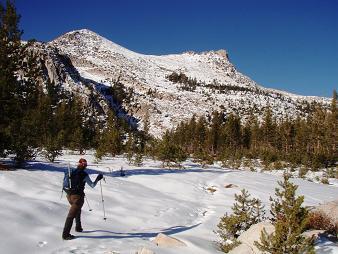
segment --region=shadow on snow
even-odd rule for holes
[[[167,235],[170,235],[189,230],[196,227],[200,225],[202,223],[198,223],[198,224],[187,227],[183,226],[177,226],[171,227],[167,229],[161,230],[154,232],[149,232],[129,233],[120,233],[111,231],[103,230],[99,230],[83,231],[83,233],[103,233],[103,235],[84,235],[76,236],[76,238],[83,238],[102,239],[113,238],[113,239],[134,238],[149,238],[156,237],[159,233],[163,233]]]
[[[121,176],[119,169],[115,170],[111,172],[102,171],[98,169],[94,169],[89,165],[86,171],[89,175],[94,174],[102,174],[106,177],[122,177],[126,178],[130,176],[139,175],[156,175],[173,174],[196,173],[207,173],[222,174],[226,172],[231,172],[228,170],[213,170],[194,167],[182,169],[153,168],[126,169],[123,170],[125,176]],[[56,162],[52,163],[35,161],[30,161],[25,168],[25,170],[32,171],[40,171],[59,172],[63,173],[67,171],[68,166],[65,164]]]

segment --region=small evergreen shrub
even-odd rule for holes
[[[334,178],[338,179],[338,168],[334,167],[332,168],[328,168],[326,172],[327,173],[327,177],[332,178]]]
[[[242,163],[243,167],[247,168],[251,168],[252,166],[253,165],[251,160],[250,159],[244,158]]]
[[[323,177],[321,180],[321,183],[324,184],[329,184],[328,178],[327,177]]]
[[[274,162],[273,165],[273,169],[278,170],[279,170],[283,169],[283,165],[281,161],[277,160],[279,161]]]
[[[226,253],[235,247],[240,243],[237,239],[243,232],[250,228],[250,226],[262,221],[265,217],[264,207],[259,199],[254,198],[250,198],[250,195],[246,189],[242,189],[240,194],[235,194],[235,202],[232,208],[233,214],[230,215],[226,214],[222,217],[218,225],[217,224],[218,230],[215,232],[220,236],[221,240],[219,246],[222,251]]]
[[[308,168],[304,167],[300,167],[299,172],[298,170],[298,175],[300,178],[304,178],[308,171]]]
[[[49,137],[46,141],[44,147],[42,151],[42,155],[51,162],[55,162],[54,161],[57,157],[62,155],[62,148],[61,141],[59,137],[53,138]]]
[[[256,172],[257,171],[252,165],[250,168],[251,173],[252,172]]]
[[[202,166],[204,168],[207,166],[205,165],[210,165],[214,163],[214,159],[212,155],[211,154],[207,152],[202,150],[198,150],[194,155],[194,158],[195,156],[197,162],[199,162]]]
[[[264,230],[261,232],[260,243],[256,241],[255,244],[258,249],[265,253],[282,254],[314,254],[314,238],[305,238],[302,234],[306,229],[308,221],[308,209],[301,206],[304,200],[304,196],[295,197],[295,193],[298,187],[289,181],[291,175],[284,173],[284,180],[278,182],[281,188],[276,188],[275,194],[277,198],[274,199],[270,196],[271,206],[271,214],[272,216],[271,221],[275,228],[275,233],[269,234]]]
[[[156,152],[157,158],[157,159],[162,161],[163,162],[163,166],[170,166],[171,163],[174,163],[176,165],[181,166],[181,164],[180,163],[186,160],[188,156],[186,152],[178,145],[174,142],[174,141],[170,136],[169,132],[167,131],[164,135],[162,139],[157,146]]]

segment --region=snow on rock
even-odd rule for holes
[[[71,81],[67,75],[63,77],[63,85],[74,91],[83,91],[88,85],[103,96],[108,88],[117,80],[121,82],[128,88],[133,88],[133,98],[128,104],[123,105],[129,115],[134,116],[142,127],[144,118],[148,115],[150,123],[150,132],[156,136],[161,135],[166,130],[176,126],[182,121],[190,119],[195,113],[197,116],[210,114],[213,110],[224,110],[228,113],[235,112],[245,119],[252,112],[260,118],[266,107],[270,106],[273,112],[278,118],[287,117],[306,116],[309,106],[313,101],[329,106],[329,99],[325,98],[300,96],[277,90],[264,88],[246,76],[240,73],[230,61],[227,52],[223,50],[203,52],[199,53],[189,52],[159,56],[136,53],[108,40],[101,36],[87,29],[83,29],[67,33],[41,46],[43,48],[54,48],[62,55],[66,55],[82,79]],[[196,80],[199,84],[195,91],[182,90],[179,84],[175,84],[165,78],[174,72],[183,73],[188,77]],[[211,88],[206,85],[218,83],[220,88]],[[111,106],[112,102],[110,97],[106,96],[106,104]],[[54,72],[50,72],[52,80],[57,79]]]

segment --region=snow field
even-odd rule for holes
[[[42,159],[30,163],[25,170],[9,171],[0,172],[0,226],[0,248],[2,253],[105,253],[134,254],[139,247],[145,246],[158,254],[184,253],[189,254],[221,253],[216,248],[217,236],[213,233],[220,218],[227,212],[231,212],[235,193],[239,193],[242,188],[247,189],[252,196],[260,198],[268,210],[269,206],[268,198],[273,194],[278,181],[282,177],[269,174],[224,169],[216,165],[202,169],[199,165],[189,161],[184,163],[185,169],[163,169],[159,161],[146,160],[142,167],[129,166],[123,157],[106,158],[97,164],[92,154],[84,155],[88,162],[88,172],[93,181],[98,173],[104,172],[106,182],[101,181],[107,220],[103,220],[103,214],[99,184],[93,189],[87,186],[85,191],[92,211],[89,211],[86,201],[82,209],[82,221],[85,232],[81,233],[71,232],[78,237],[71,241],[62,241],[61,234],[69,206],[64,194],[60,200],[63,174],[69,162],[73,168],[80,157],[79,155],[65,154],[54,163],[47,162]],[[299,185],[298,194],[305,195],[305,204],[310,206],[336,199],[338,195],[338,187],[309,182],[299,179],[292,180]],[[150,241],[160,232],[173,236],[186,243],[187,247],[170,249],[158,247]],[[323,240],[317,248],[317,253],[338,253],[338,248],[334,243]],[[119,177],[119,171],[122,166],[127,176]],[[223,188],[230,183],[239,186],[232,188]],[[209,187],[217,191],[210,192]]]

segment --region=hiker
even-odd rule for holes
[[[70,232],[73,222],[74,217],[76,223],[75,232],[82,232],[83,230],[81,223],[81,209],[84,203],[84,199],[85,195],[84,190],[86,182],[90,187],[94,188],[99,181],[103,178],[103,174],[99,174],[94,182],[92,182],[88,174],[85,170],[87,166],[87,162],[85,159],[81,158],[78,163],[77,168],[71,174],[71,188],[65,192],[67,192],[67,197],[68,201],[71,206],[65,222],[62,237],[65,240],[71,240],[75,238]]]

